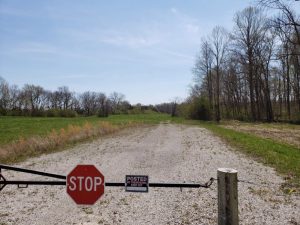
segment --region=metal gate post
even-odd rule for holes
[[[237,181],[238,183],[237,176],[237,171],[233,169],[225,168],[220,168],[217,170],[218,186],[218,225],[237,225],[239,224],[238,215],[238,200]]]

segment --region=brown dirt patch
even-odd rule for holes
[[[258,136],[265,138],[267,138],[287,144],[294,146],[300,149],[300,126],[295,125],[279,124],[269,124],[257,123],[253,124],[247,123],[242,123],[234,121],[235,122],[226,122],[223,126],[222,124],[223,127],[239,131],[257,135]]]

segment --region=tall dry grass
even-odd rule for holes
[[[64,147],[67,145],[86,140],[94,137],[98,137],[116,132],[122,129],[132,127],[138,125],[135,123],[129,123],[118,125],[114,125],[108,122],[103,122],[103,121],[96,124],[92,124],[87,122],[82,126],[73,125],[69,125],[67,128],[63,128],[58,131],[53,129],[48,135],[42,137],[40,136],[36,136],[25,139],[21,136],[18,141],[13,142],[4,146],[0,147],[0,162],[5,163],[15,162],[20,161],[29,157],[36,156],[40,155],[44,153],[48,153]]]

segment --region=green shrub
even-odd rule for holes
[[[46,112],[42,110],[34,110],[31,112],[31,116],[36,117],[45,117],[46,116]]]
[[[78,114],[74,111],[69,109],[65,110],[55,109],[50,109],[46,111],[46,116],[49,117],[76,117],[77,115]]]
[[[46,116],[49,117],[58,117],[59,115],[58,110],[54,109],[50,109],[46,111]]]
[[[62,117],[76,117],[77,115],[77,113],[75,111],[68,109],[64,110],[60,110],[59,112],[59,116]]]
[[[108,114],[107,110],[99,110],[97,114],[98,117],[108,117]]]
[[[18,110],[17,109],[10,111],[8,114],[8,115],[13,116],[23,116],[23,114],[22,110]]]
[[[187,114],[187,115],[189,119],[204,120],[211,120],[211,112],[208,101],[207,99],[203,97],[198,97],[200,98],[194,98],[190,104],[188,105]]]
[[[189,108],[190,104],[185,102],[186,103],[183,103],[179,104],[177,108],[178,116],[182,117],[186,119],[190,118],[189,117]]]
[[[129,115],[130,114],[142,114],[145,112],[139,107],[134,107],[134,108],[127,111]]]
[[[6,116],[7,114],[7,113],[6,109],[0,109],[0,116]]]
[[[293,124],[295,124],[300,125],[300,112],[296,113],[296,114],[294,118],[291,122]]]

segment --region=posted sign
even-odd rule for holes
[[[128,192],[148,192],[149,184],[149,180],[148,176],[140,175],[126,175],[125,182],[125,190]]]

